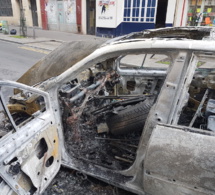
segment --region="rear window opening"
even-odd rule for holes
[[[9,119],[4,109],[1,100],[0,102],[0,139],[5,136],[10,132],[13,133],[11,132],[15,132],[15,131],[12,124]]]
[[[184,107],[180,116],[178,124],[181,125],[198,128],[198,129],[207,130],[215,132],[215,77],[215,67],[211,66],[211,63],[207,61],[202,60],[197,63],[197,68],[193,76],[193,78],[188,91],[189,95],[189,99],[185,107]]]

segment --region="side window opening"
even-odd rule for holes
[[[0,103],[0,139],[10,132],[14,132],[14,129],[4,109],[1,100]]]
[[[160,86],[162,86],[165,76],[166,78],[167,70],[171,64],[171,59],[167,55],[161,54],[153,54],[148,53],[144,54],[128,55],[120,57],[116,62],[117,70],[117,72],[120,76],[121,82],[117,85],[118,89],[116,92],[118,94],[130,95],[133,94],[158,94],[159,92]]]
[[[2,127],[3,131],[6,132],[13,130],[14,130],[14,128],[20,127],[26,124],[33,119],[38,116],[42,113],[46,111],[46,108],[45,101],[44,97],[38,94],[24,90],[19,89],[7,86],[2,86],[1,89],[1,97],[0,114],[1,116],[0,127]],[[7,110],[8,112],[5,111]]]
[[[143,54],[131,54],[123,56],[120,61],[120,67],[123,68],[134,67],[139,68],[160,69],[167,69],[171,64],[171,58],[168,56],[164,54],[156,54],[150,53],[147,53]]]
[[[215,57],[214,55],[210,56],[203,55],[199,57],[199,60],[195,72],[193,76],[192,81],[189,87],[188,94],[189,92],[189,99],[180,116],[178,124],[181,125],[197,128],[204,130],[215,131],[215,94],[215,67],[214,63]]]
[[[120,56],[97,64],[79,74],[76,79],[64,84],[59,91],[65,135],[66,146],[71,156],[88,162],[93,163],[115,170],[122,170],[130,167],[135,159],[136,151],[145,121],[152,106],[159,93],[167,74],[167,70],[171,65],[171,60],[167,55],[157,54],[150,54],[145,54]]]

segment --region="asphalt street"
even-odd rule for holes
[[[12,80],[16,80],[23,74],[38,61],[45,56],[48,52],[40,49],[37,49],[25,46],[19,44],[1,41],[0,42],[0,79]]]

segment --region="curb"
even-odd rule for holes
[[[64,43],[64,41],[56,40],[51,39],[51,40],[38,41],[32,42],[24,42],[26,43],[15,41],[16,40],[11,40],[0,38],[1,41],[9,42],[11,43],[15,43],[21,45],[32,44],[36,43],[51,42],[63,43],[62,44]],[[30,47],[43,50],[48,51],[52,51],[55,49],[49,49],[36,46],[26,45],[29,47]]]
[[[65,41],[52,39],[48,40],[50,39],[45,40],[37,41],[36,40],[31,42],[26,42],[24,43],[20,41],[21,42],[18,41],[6,39],[0,37],[0,40],[8,42],[11,42],[19,44],[26,44],[35,43],[50,42],[57,42],[64,43]]]
[[[21,43],[23,44],[27,44],[36,43],[49,42],[55,42],[64,43],[66,41],[63,41],[51,39],[52,40],[47,40],[39,41],[31,42]]]
[[[50,52],[54,50],[53,48],[53,50],[49,49],[41,48],[42,47],[30,46],[25,46],[28,47],[38,49]],[[25,45],[23,44],[22,44],[23,46]]]
[[[8,40],[0,38],[1,41],[10,42],[12,43],[23,44],[23,43],[18,42],[10,40]]]

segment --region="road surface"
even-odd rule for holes
[[[0,41],[0,79],[4,79],[11,80],[15,81],[16,80],[38,61],[42,58],[48,53],[46,52],[38,49],[27,47],[25,47],[22,45],[8,42]]]

